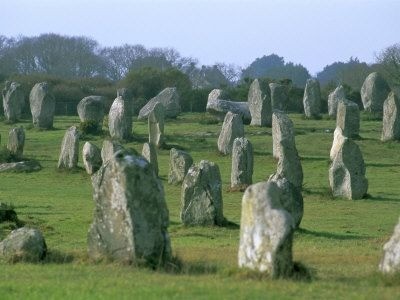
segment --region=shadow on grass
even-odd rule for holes
[[[384,163],[365,163],[366,167],[384,167],[382,168],[387,167],[399,167],[400,165],[400,164],[395,164],[397,163],[392,164]]]
[[[72,254],[66,253],[56,250],[49,250],[46,255],[46,256],[42,262],[42,263],[47,264],[65,264],[70,263],[74,260],[74,256]]]
[[[329,163],[329,158],[328,158],[324,156],[325,157],[309,156],[302,156],[301,155],[300,160],[305,161],[328,161]]]
[[[383,202],[400,202],[400,198],[395,196],[399,196],[398,195],[392,194],[390,194],[396,197],[394,198],[385,197],[379,196],[373,196],[370,194],[366,194],[363,199],[367,200],[371,200]]]
[[[319,231],[321,232],[306,229],[302,228],[300,228],[296,231],[300,234],[310,235],[315,237],[331,239],[342,240],[359,240],[368,238],[368,236],[363,236],[351,234],[338,234],[329,232]]]

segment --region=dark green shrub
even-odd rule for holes
[[[96,122],[91,120],[89,121],[85,121],[80,123],[79,127],[80,131],[84,134],[90,134],[94,135],[102,133],[101,132],[101,126]]]

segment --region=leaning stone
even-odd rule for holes
[[[83,163],[87,173],[91,175],[98,171],[100,168],[102,164],[101,151],[96,145],[90,142],[85,142],[84,147],[83,145],[82,155]]]
[[[192,166],[185,177],[182,185],[181,204],[181,212],[180,214],[183,224],[188,225],[223,225],[224,221],[223,212],[222,189],[222,183],[219,169],[217,165],[211,162],[203,160],[199,163]]]
[[[365,110],[371,112],[383,112],[383,104],[385,100],[390,92],[390,88],[388,84],[384,78],[377,72],[372,72],[374,73],[369,74],[365,80],[362,86],[361,91],[361,97],[363,104]]]
[[[241,116],[244,122],[251,122],[251,116],[248,102],[241,102],[219,99],[214,99],[212,98],[207,101],[206,111],[211,114],[222,120],[224,119],[226,114],[230,112],[237,114]]]
[[[169,168],[168,183],[171,184],[177,184],[182,183],[189,169],[192,165],[193,164],[193,160],[189,153],[188,153],[184,151],[173,148],[170,151],[170,163]]]
[[[365,166],[361,151],[355,142],[348,138],[344,138],[329,169],[329,180],[332,191],[334,197],[344,197],[348,199],[360,199],[364,197],[367,192],[368,186],[368,182],[365,176]]]
[[[103,123],[104,115],[104,105],[105,99],[101,96],[92,96],[94,95],[83,98],[78,104],[77,109],[79,117],[81,122],[92,122],[97,125],[97,129],[101,129]]]
[[[129,107],[129,102],[125,100],[121,97],[117,97],[111,106],[109,113],[109,118],[108,122],[109,130],[111,138],[119,140],[127,140],[131,137],[132,129],[132,119],[131,110]]]
[[[165,200],[163,187],[161,182],[155,174],[153,168],[143,157],[134,155],[124,150],[117,152],[108,162],[103,165],[97,173],[92,176],[93,198],[95,203],[94,218],[88,233],[88,253],[90,258],[95,260],[106,258],[125,263],[132,263],[136,265],[147,264],[155,267],[164,263],[170,259],[171,255],[170,241],[167,229],[169,221],[169,215]]]
[[[42,234],[39,230],[24,227],[12,231],[0,244],[0,258],[4,259],[8,262],[12,262],[12,263],[21,261],[28,262],[38,262],[44,259],[46,255],[47,249],[46,244],[44,238]]]
[[[159,170],[157,156],[157,151],[154,145],[149,143],[144,143],[142,150],[142,155],[153,167],[156,175],[158,176]]]
[[[45,82],[37,83],[32,89],[29,96],[30,106],[33,122],[34,127],[45,129],[51,129],[53,126],[53,122],[55,110],[55,99],[53,95],[50,91],[50,86]]]
[[[288,88],[286,85],[277,83],[270,83],[269,86],[271,93],[271,101],[272,111],[275,110],[287,111],[288,101]]]
[[[353,138],[359,136],[360,122],[360,115],[359,108],[357,104],[353,102],[348,100],[343,99],[339,101],[337,111],[336,126],[342,129],[342,134],[347,137]]]
[[[256,126],[271,126],[272,122],[272,110],[270,93],[269,86],[265,83],[261,81],[261,82],[257,79],[255,79],[250,86],[248,94],[248,104],[251,116],[251,125]]]
[[[25,104],[25,100],[24,93],[20,84],[19,83],[6,81],[5,87],[2,92],[3,98],[3,103],[4,115],[7,122],[13,123],[17,121],[21,118],[21,114]]]
[[[57,167],[60,169],[64,168],[65,169],[72,169],[76,168],[78,163],[79,147],[79,134],[78,130],[75,126],[71,126],[66,132],[62,141],[61,150]]]
[[[290,119],[284,112],[280,111],[274,111],[272,117],[272,124],[273,156],[274,158],[279,159],[281,154],[280,145],[281,140],[286,139],[292,140],[294,145],[294,132],[293,123]]]
[[[337,126],[334,132],[334,137],[332,145],[330,152],[330,160],[333,161],[339,151],[340,150],[345,138],[346,138],[343,134],[342,129],[338,127]]]
[[[23,154],[25,139],[25,132],[23,128],[21,127],[15,127],[17,128],[12,128],[9,132],[9,137],[8,141],[7,148],[10,152],[10,153],[16,160],[20,160],[23,158]]]
[[[123,146],[119,143],[115,141],[108,140],[104,140],[102,146],[101,152],[101,156],[103,164],[104,164],[112,158],[116,152],[123,149]]]
[[[16,172],[18,173],[23,172],[27,172],[27,173],[41,170],[41,166],[39,162],[38,162],[34,160],[30,161],[23,161],[11,163],[1,163],[0,166],[0,172]]]
[[[334,91],[329,94],[328,99],[328,115],[333,118],[336,118],[337,113],[337,109],[339,101],[345,99],[346,97],[344,87],[341,85],[339,85]]]
[[[243,195],[240,232],[240,242],[238,254],[238,263],[240,268],[246,268],[268,273],[272,278],[289,277],[293,271],[293,258],[292,249],[294,226],[293,218],[282,206],[279,199],[280,192],[278,186],[273,182],[260,182],[248,187]]]
[[[223,154],[231,154],[232,150],[233,141],[238,137],[244,137],[244,128],[242,118],[238,115],[231,112],[228,112],[225,117],[220,134],[218,140],[218,150]]]
[[[391,274],[400,273],[400,219],[394,230],[393,234],[388,242],[383,247],[384,252],[383,256],[379,265],[379,269],[382,273],[387,274]]]
[[[148,117],[149,142],[151,144],[158,148],[162,148],[164,144],[164,117],[165,111],[164,106],[160,103],[156,103],[153,108]]]
[[[319,117],[320,113],[321,98],[320,87],[319,81],[316,79],[308,79],[306,85],[304,93],[303,102],[305,116],[309,118],[315,118]]]
[[[148,102],[139,112],[138,119],[141,120],[147,119],[149,115],[156,103],[160,103],[164,106],[165,110],[165,117],[170,118],[176,118],[181,112],[180,100],[180,96],[175,87],[170,87],[163,90],[156,96],[148,101]]]
[[[383,126],[381,138],[382,141],[396,140],[400,140],[400,102],[399,98],[395,92],[391,92],[386,100],[385,100],[383,108]]]
[[[236,138],[233,143],[232,157],[231,180],[231,189],[243,189],[252,184],[253,166],[253,148],[251,143],[246,138],[242,137],[240,138]]]

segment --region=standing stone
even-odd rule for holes
[[[175,87],[166,88],[153,98],[149,100],[147,104],[139,111],[138,119],[140,120],[147,119],[149,115],[156,103],[160,103],[164,106],[165,110],[165,117],[170,118],[175,118],[179,115],[181,111],[180,100],[180,96]]]
[[[321,100],[320,85],[318,80],[316,79],[308,79],[306,85],[304,93],[303,102],[305,116],[309,118],[315,118],[319,117],[320,113]]]
[[[94,95],[83,98],[78,104],[77,109],[79,117],[81,122],[92,122],[97,125],[97,129],[101,129],[103,123],[104,113],[104,105],[105,99],[101,96],[92,96]]]
[[[295,144],[294,139],[286,138],[280,141],[280,150],[281,154],[278,161],[277,170],[276,174],[281,177],[285,178],[297,188],[301,191],[303,182],[303,172],[301,163]]]
[[[3,105],[5,120],[11,123],[14,123],[21,118],[21,114],[25,103],[25,99],[24,94],[22,88],[20,84],[15,82],[6,81],[5,87],[2,92],[3,100]]]
[[[102,164],[101,151],[96,145],[90,142],[86,142],[83,147],[82,153],[83,163],[87,173],[91,176],[93,174],[99,170]]]
[[[391,274],[400,273],[400,219],[394,230],[394,232],[389,241],[385,244],[383,248],[384,252],[382,259],[379,265],[379,269],[382,273],[387,274]]]
[[[288,88],[286,85],[277,83],[270,83],[269,86],[271,93],[271,101],[272,111],[275,110],[279,110],[284,111],[287,109],[288,101]]]
[[[251,124],[249,125],[256,126],[271,126],[272,120],[272,112],[270,92],[268,85],[265,83],[261,82],[256,78],[252,83],[249,90],[248,95],[248,104],[251,116]]]
[[[223,225],[224,221],[223,212],[222,189],[222,183],[219,169],[217,165],[203,159],[198,165],[196,164],[191,167],[185,177],[182,185],[181,206],[181,212],[180,214],[183,224],[188,225]]]
[[[284,113],[280,111],[274,111],[272,117],[272,129],[273,151],[273,157],[277,159],[281,156],[280,144],[281,140],[286,139],[292,140],[294,145],[294,132],[293,123],[288,116]]]
[[[238,254],[238,263],[240,268],[247,268],[258,271],[267,273],[273,278],[289,277],[293,271],[293,260],[292,249],[294,226],[293,218],[282,206],[279,200],[280,190],[274,182],[260,182],[248,187],[243,195],[240,232],[240,242]]]
[[[361,97],[363,104],[365,110],[371,112],[382,112],[383,108],[383,104],[385,100],[390,92],[390,88],[385,79],[377,72],[372,72],[374,73],[369,74],[365,80],[362,86],[361,91]]]
[[[46,244],[44,238],[40,230],[24,227],[12,231],[0,244],[0,258],[4,258],[8,262],[12,262],[12,263],[21,261],[26,262],[38,262],[45,258],[47,250]]]
[[[381,138],[382,141],[396,140],[400,140],[400,100],[395,92],[391,92],[388,97],[385,101],[383,107],[383,126]]]
[[[115,141],[108,140],[104,140],[103,143],[101,151],[101,156],[103,164],[104,164],[112,158],[116,152],[123,149],[123,146],[119,143]]]
[[[119,151],[92,176],[93,198],[95,203],[94,218],[88,233],[88,254],[91,259],[109,258],[123,263],[144,264],[154,266],[161,265],[170,259],[171,254],[170,241],[167,229],[169,222],[169,215],[165,200],[163,187],[161,182],[155,174],[153,168],[143,157],[134,155],[126,151]]]
[[[231,154],[232,150],[233,141],[238,137],[244,137],[244,128],[242,118],[237,114],[231,113],[233,112],[228,112],[225,117],[220,134],[218,140],[218,150],[223,154]]]
[[[151,144],[158,148],[162,148],[164,144],[164,117],[165,111],[164,106],[160,103],[156,103],[153,108],[148,117],[149,142]]]
[[[189,169],[192,165],[193,164],[193,160],[189,153],[188,153],[184,151],[173,148],[170,151],[170,163],[169,168],[168,183],[171,184],[177,184],[182,183]]]
[[[17,160],[21,160],[23,156],[24,145],[25,141],[25,133],[23,128],[22,127],[18,127],[16,128],[12,128],[9,132],[9,137],[8,141],[7,148],[10,152],[11,155]]]
[[[46,81],[41,83],[37,83],[32,89],[29,96],[30,106],[33,122],[34,127],[45,129],[51,129],[53,126],[53,122],[55,110],[55,99],[53,95],[50,91],[50,88]]]
[[[346,97],[344,87],[341,85],[339,85],[334,91],[329,94],[328,99],[328,115],[333,118],[336,118],[337,113],[337,109],[339,101],[345,99]]]
[[[111,138],[119,140],[127,140],[131,137],[132,127],[132,118],[131,111],[129,105],[129,101],[125,100],[121,97],[117,97],[111,106],[109,113],[109,118],[108,125]]]
[[[122,97],[122,99],[124,99],[128,115],[130,115],[130,117],[131,119],[134,113],[134,108],[133,106],[134,98],[131,90],[127,88],[120,88],[118,89],[117,90],[117,99],[118,97]]]
[[[157,151],[154,145],[150,143],[144,143],[142,150],[142,155],[153,167],[156,175],[158,176],[159,172],[157,156]]]
[[[251,143],[246,138],[242,137],[240,138],[236,138],[233,143],[232,158],[231,181],[231,188],[236,189],[243,189],[252,184],[253,166],[253,148]]]
[[[227,96],[226,92],[221,89],[214,89],[209,93],[208,97],[208,101],[211,101],[219,99],[226,99],[227,97]]]
[[[75,126],[71,126],[66,132],[63,139],[58,164],[58,168],[72,169],[76,168],[78,163],[79,147],[79,134],[78,130]]]
[[[366,194],[368,187],[368,182],[365,176],[365,166],[361,151],[356,143],[352,140],[348,138],[344,138],[330,167],[329,172],[329,181],[334,197],[344,197],[348,199],[361,199]]]
[[[351,101],[345,99],[339,100],[337,111],[336,126],[342,129],[342,134],[347,137],[353,138],[359,136],[360,120],[360,115],[359,108],[357,104]]]
[[[343,134],[342,129],[338,127],[337,126],[334,132],[334,137],[332,145],[330,152],[330,159],[332,162],[339,151],[345,138],[346,138]]]

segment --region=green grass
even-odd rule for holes
[[[43,167],[42,171],[27,174],[9,173],[0,174],[0,202],[12,204],[20,220],[43,231],[50,254],[43,264],[20,263],[13,265],[0,263],[0,299],[89,299],[153,299],[157,298],[198,299],[263,299],[267,298],[334,299],[340,298],[359,299],[394,299],[400,296],[400,277],[384,278],[377,271],[383,245],[391,235],[400,214],[400,188],[399,184],[400,162],[400,142],[380,143],[381,122],[373,119],[362,119],[359,144],[365,159],[369,184],[369,198],[355,201],[332,199],[328,181],[329,153],[336,121],[325,118],[319,120],[306,120],[299,114],[291,116],[296,128],[296,141],[304,171],[304,217],[294,240],[294,259],[311,271],[312,281],[284,280],[273,280],[237,269],[237,254],[239,238],[239,226],[224,227],[185,227],[180,224],[179,215],[181,188],[167,184],[169,149],[158,150],[160,175],[164,185],[171,223],[169,229],[174,253],[182,262],[182,270],[178,272],[155,271],[110,263],[90,263],[86,253],[86,234],[92,219],[94,205],[91,194],[90,176],[83,171],[81,156],[78,170],[71,172],[60,172],[56,168],[62,138],[68,126],[80,124],[78,117],[55,117],[55,130],[45,131],[34,130],[28,120],[18,123],[26,128],[25,157],[39,160]],[[196,161],[206,159],[216,162],[220,167],[223,183],[224,215],[231,222],[239,224],[242,192],[229,192],[231,158],[218,154],[216,144],[221,125],[210,121],[202,114],[184,114],[177,119],[166,121],[165,131],[168,145],[188,150]],[[245,126],[245,131],[255,150],[253,182],[265,180],[277,167],[272,155],[271,128]],[[142,144],[147,138],[147,122],[133,120],[134,140],[126,145],[141,152]],[[6,144],[8,132],[12,125],[0,123],[2,145]],[[13,227],[7,223],[0,226],[0,239],[4,238]],[[86,138],[101,146],[102,137],[88,135]]]

